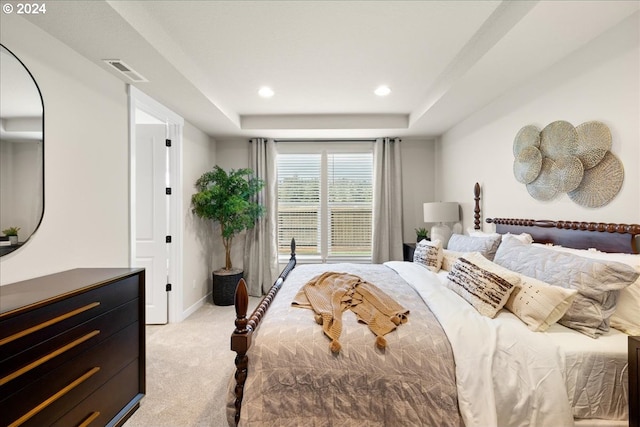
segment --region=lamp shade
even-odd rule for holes
[[[457,202],[432,202],[428,203],[424,203],[423,206],[424,222],[430,223],[439,222],[454,222],[459,221],[459,206]]]

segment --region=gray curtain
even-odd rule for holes
[[[373,234],[372,263],[380,263],[392,260],[403,260],[402,243],[403,239],[402,230],[402,189],[401,166],[400,139],[381,138],[376,140],[374,147],[374,184],[373,207]]]
[[[266,207],[266,215],[259,220],[254,228],[246,231],[244,257],[244,277],[248,286],[249,294],[253,296],[260,296],[268,291],[278,274],[277,242],[276,233],[277,209],[276,168],[276,158],[275,141],[259,138],[250,140],[249,168],[253,170],[256,176],[264,180],[265,186],[258,196],[258,202]]]

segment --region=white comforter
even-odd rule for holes
[[[459,408],[466,427],[502,426],[573,426],[574,422],[565,383],[561,350],[544,334],[531,332],[518,318],[506,311],[501,312],[493,319],[482,316],[470,305],[456,294],[442,285],[442,278],[417,264],[392,261],[384,264],[394,270],[417,291],[435,315],[445,331],[454,353]]]

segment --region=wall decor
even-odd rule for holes
[[[560,192],[567,192],[575,190],[580,184],[583,179],[584,171],[584,166],[578,157],[571,155],[555,158],[555,168],[552,169],[552,173],[556,174],[555,181],[556,189]]]
[[[556,168],[555,162],[549,158],[542,158],[542,166],[539,174],[534,181],[526,185],[527,190],[532,197],[538,200],[545,201],[551,200],[559,194],[557,189],[558,185],[556,181],[559,175],[555,170]]]
[[[533,125],[529,125],[522,128],[517,134],[514,141],[513,148],[513,154],[517,157],[520,153],[522,149],[532,146],[538,148],[540,147],[540,132],[539,128]]]
[[[518,181],[525,184],[529,184],[537,178],[540,172],[542,165],[542,155],[539,149],[534,146],[527,146],[520,150],[514,162],[514,175]]]
[[[578,147],[578,134],[574,126],[570,123],[566,121],[556,121],[546,126],[541,132],[541,140],[540,149],[544,157],[556,160],[561,157],[576,154]]]
[[[544,201],[551,200],[561,193],[567,193],[570,199],[578,205],[591,208],[601,207],[609,203],[620,191],[624,178],[624,169],[621,161],[610,151],[612,144],[611,132],[604,123],[597,121],[589,121],[574,127],[570,122],[559,120],[549,124],[540,131],[533,125],[526,125],[518,131],[513,143],[513,152],[514,156],[513,171],[516,180],[526,185],[527,190],[534,199]]]
[[[600,163],[607,152],[611,149],[612,139],[610,131],[606,125],[600,122],[594,121],[590,121],[582,124],[576,127],[579,141],[577,155],[583,164],[585,169],[590,169]]]
[[[594,208],[600,207],[609,203],[618,193],[623,183],[624,173],[622,162],[613,154],[609,150],[599,164],[585,171],[582,181],[576,189],[568,193],[569,197],[576,203],[582,206]]]

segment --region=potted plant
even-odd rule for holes
[[[10,227],[2,231],[3,234],[8,237],[11,245],[16,245],[18,242],[18,232],[20,229],[20,227]]]
[[[417,238],[416,237],[416,242],[419,242],[423,240],[424,239],[429,240],[429,234],[426,228],[422,227],[423,228],[416,228],[415,230]]]
[[[233,297],[237,283],[243,275],[243,271],[237,268],[233,268],[231,260],[231,250],[233,239],[237,234],[247,229],[253,228],[259,218],[264,215],[265,207],[256,202],[256,196],[264,186],[264,181],[256,177],[251,169],[231,169],[228,173],[217,165],[210,171],[205,173],[196,181],[195,185],[198,191],[191,197],[192,212],[201,218],[212,220],[220,225],[220,231],[225,251],[225,267],[213,272],[213,300],[216,305],[233,305]]]

